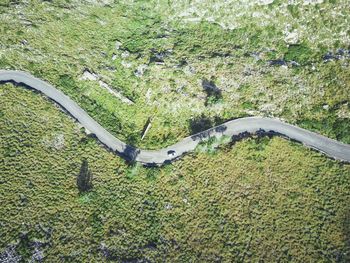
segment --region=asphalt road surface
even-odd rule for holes
[[[251,117],[236,119],[191,136],[187,137],[175,144],[159,150],[145,150],[136,148],[121,141],[111,134],[93,119],[76,103],[60,91],[48,83],[37,78],[28,73],[20,71],[0,70],[0,83],[10,82],[31,88],[41,92],[49,98],[59,104],[90,132],[96,135],[99,141],[121,156],[130,161],[140,162],[146,165],[162,165],[180,157],[187,152],[193,151],[199,143],[211,137],[229,136],[234,140],[238,140],[246,136],[253,134],[270,134],[285,137],[302,143],[306,146],[321,152],[334,159],[346,162],[350,162],[350,145],[339,142],[321,135],[280,121],[275,119],[258,117]]]

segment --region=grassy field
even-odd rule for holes
[[[194,132],[190,123],[199,118],[205,118],[212,126],[234,118],[255,115],[277,117],[336,139],[349,143],[350,103],[349,32],[347,19],[350,15],[349,0],[320,1],[316,4],[304,4],[312,1],[270,1],[256,0],[247,2],[241,1],[155,1],[84,1],[63,0],[45,1],[30,0],[25,2],[7,1],[0,4],[0,68],[18,69],[25,70],[52,83],[75,100],[105,127],[119,138],[143,147],[156,148],[173,143]],[[100,80],[133,101],[132,105],[124,103],[99,85]],[[142,130],[150,117],[153,124],[145,138],[141,141]],[[97,74],[97,80],[82,80],[85,71]]]
[[[350,262],[350,165],[337,162],[295,143],[279,138],[253,138],[215,148],[215,141],[204,144],[180,160],[160,168],[146,168],[136,164],[128,164],[104,147],[51,101],[32,91],[8,84],[0,86],[0,262],[6,257],[20,262],[122,262]],[[144,148],[157,148],[173,143],[190,134],[234,118],[246,116],[262,116],[275,117],[350,144],[350,47],[349,32],[350,5],[348,0],[244,0],[112,1],[79,0],[25,1],[1,0],[0,5],[0,69],[24,70],[51,83],[72,98],[103,126],[120,139]],[[75,179],[85,157],[88,161],[94,177],[92,191],[79,196]],[[152,125],[144,139],[141,134],[149,120]],[[106,87],[118,94],[114,96]]]
[[[0,199],[2,203],[0,211],[0,258],[6,253],[25,260],[45,258],[45,262],[103,262],[107,261],[128,262],[341,262],[350,261],[350,210],[350,166],[341,164],[294,143],[278,138],[249,139],[214,151],[206,151],[202,148],[179,161],[161,168],[144,168],[138,165],[129,165],[82,132],[80,127],[63,112],[42,96],[31,91],[9,85],[1,85],[0,90]],[[82,158],[88,158],[94,177],[92,192],[79,196],[76,186],[76,176],[79,171]]]

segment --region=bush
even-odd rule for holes
[[[92,184],[92,174],[88,167],[88,163],[86,159],[84,159],[79,173],[77,177],[77,186],[79,190],[80,194],[81,193],[91,190],[93,185]]]

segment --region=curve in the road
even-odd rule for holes
[[[139,162],[148,165],[159,165],[170,162],[188,152],[193,151],[200,142],[210,137],[230,136],[234,141],[248,134],[270,134],[279,135],[302,143],[305,145],[323,153],[332,158],[346,162],[350,162],[350,145],[342,143],[307,130],[274,119],[258,117],[250,117],[233,120],[200,133],[187,137],[175,144],[159,150],[144,150],[136,148],[121,141],[110,133],[93,119],[76,103],[60,91],[48,83],[35,77],[28,73],[20,71],[4,70],[0,70],[0,83],[10,82],[27,86],[41,92],[48,97],[59,104],[87,129],[93,133],[105,145],[126,159]]]

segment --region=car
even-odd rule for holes
[[[171,157],[175,156],[176,152],[177,151],[171,150],[170,149],[167,153],[169,157]]]

